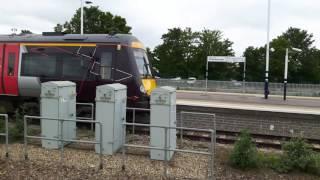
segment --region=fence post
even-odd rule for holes
[[[24,156],[25,160],[26,160],[30,159],[28,158],[27,145],[27,118],[28,117],[24,116]]]
[[[215,154],[214,147],[214,130],[212,130],[211,133],[211,149],[210,147],[211,153],[211,155],[210,162],[211,160],[210,165],[210,172],[211,176],[210,180],[211,179],[213,180],[214,178],[214,152]]]
[[[102,154],[103,152],[102,153],[103,149],[102,147],[103,143],[102,145],[103,141],[102,128],[103,130],[102,125],[103,124],[99,123],[100,133],[99,137],[100,136],[99,140],[100,138],[100,152],[99,156],[100,160],[99,167],[101,169],[103,169],[103,156]]]
[[[5,138],[6,143],[6,158],[10,157],[9,156],[9,146],[8,148],[9,144],[9,140],[8,135],[9,137],[8,122],[8,115],[6,114],[4,115],[5,119],[5,127],[6,131],[5,129],[6,133],[5,131],[6,135],[5,137],[6,139]]]
[[[183,112],[184,111],[180,112],[180,128],[181,126],[180,133],[180,137],[181,145],[183,145],[183,128],[182,130],[183,124]]]
[[[167,127],[163,128],[165,129],[165,164],[164,171],[164,175],[167,179],[168,175],[168,159],[167,154],[168,150],[167,139],[168,138],[167,135]]]
[[[134,126],[135,122],[135,118],[136,112],[134,108],[133,111],[133,124],[132,129],[133,127],[132,131],[134,135],[135,133],[135,124]]]
[[[122,140],[122,171],[126,170],[125,169],[125,149],[126,135],[126,129],[125,131],[126,127],[125,129],[126,124],[124,123],[122,127],[123,131],[123,133],[122,137],[123,135]]]
[[[58,120],[60,123],[60,134],[59,141],[61,146],[60,157],[60,164],[62,168],[63,165],[63,154],[64,148],[63,133],[63,122],[62,120]]]
[[[95,119],[94,116],[94,104],[91,104],[91,117],[92,121]],[[91,129],[92,133],[94,130],[93,123],[94,125],[93,121],[91,124]]]

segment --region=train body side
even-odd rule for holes
[[[40,86],[42,82],[62,80],[74,81],[77,85],[77,100],[83,102],[93,102],[95,97],[95,90],[98,85],[113,83],[120,83],[128,86],[128,102],[129,106],[145,107],[148,102],[148,96],[143,87],[145,83],[143,81],[135,60],[134,49],[126,44],[118,43],[76,43],[38,42],[0,42],[0,94],[4,96],[33,97],[39,97],[40,93]]]

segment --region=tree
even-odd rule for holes
[[[168,33],[162,35],[163,44],[156,47],[154,51],[155,57],[160,60],[157,66],[160,71],[161,77],[178,77],[176,76],[188,77],[189,73],[192,70],[188,68],[188,64],[192,58],[194,45],[192,43],[195,37],[195,33],[192,32],[191,28],[187,28],[183,30],[179,28],[168,29]]]
[[[265,56],[266,48],[262,47],[257,48],[250,46],[245,51],[243,56],[246,57],[246,81],[251,81],[255,82],[260,81],[264,79],[264,74],[260,72],[264,72],[265,70]]]
[[[270,53],[270,71],[269,82],[283,82],[284,70],[284,63],[286,48],[296,47],[302,50],[302,53],[290,52],[289,57],[288,82],[295,83],[320,83],[320,77],[319,73],[320,67],[320,51],[313,46],[314,41],[313,39],[313,35],[308,33],[307,31],[296,28],[291,27],[285,32],[276,38],[271,41],[270,45],[275,51]],[[244,55],[247,60],[247,80],[252,81],[264,81],[265,56],[266,46],[254,48],[255,47],[249,47],[245,50]]]
[[[89,7],[84,7],[84,33],[89,34],[107,34],[122,33],[126,34],[130,33],[131,27],[127,25],[126,19],[121,17],[121,16],[114,15],[109,12],[104,12],[100,10],[98,6],[93,6]],[[80,33],[81,21],[80,22],[81,16],[81,9],[79,8],[69,22],[68,21],[63,24],[58,24],[54,27],[54,31],[56,32],[73,33]]]
[[[206,61],[208,55],[233,55],[232,42],[227,39],[222,39],[222,34],[220,31],[204,30],[200,32],[193,32],[190,27],[185,29],[177,28],[169,29],[167,33],[162,35],[163,43],[157,46],[154,50],[153,54],[155,59],[160,59],[154,65],[159,69],[161,77],[181,77],[186,78],[191,77],[204,78],[205,73]],[[219,79],[224,78],[228,79],[234,75],[234,65],[226,64],[215,64],[210,66],[212,72],[210,75],[211,79]]]
[[[196,67],[197,75],[199,77],[203,77],[205,76],[204,72],[206,67],[207,56],[234,56],[234,52],[232,48],[233,43],[227,39],[223,39],[223,35],[221,31],[215,30],[210,30],[206,29],[199,33],[199,45],[196,52],[196,57],[192,67]],[[236,78],[237,74],[237,64],[223,63],[208,63],[209,69],[209,79],[222,80],[230,80]]]
[[[20,35],[29,34],[34,34],[29,30],[24,29],[26,30],[21,30]]]

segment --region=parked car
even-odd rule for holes
[[[187,81],[188,84],[194,84],[195,83],[197,79],[194,77],[189,77]]]

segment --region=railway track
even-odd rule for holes
[[[287,141],[291,138],[290,137],[286,137],[276,136],[266,135],[252,134],[253,141],[254,141],[258,148],[269,148],[276,149],[280,150],[283,142]],[[237,132],[221,131],[217,131],[216,142],[220,144],[233,144],[237,141],[239,133]],[[209,134],[205,133],[200,133],[188,132],[184,131],[183,134],[183,138],[196,141],[205,141],[210,142],[211,140]],[[311,144],[314,150],[320,152],[320,140],[308,139],[307,138],[307,142]],[[135,127],[135,134],[149,134],[149,129]],[[132,127],[127,127],[127,131],[128,129],[131,134],[132,132]],[[178,130],[177,134],[177,138],[180,138],[180,133]]]

